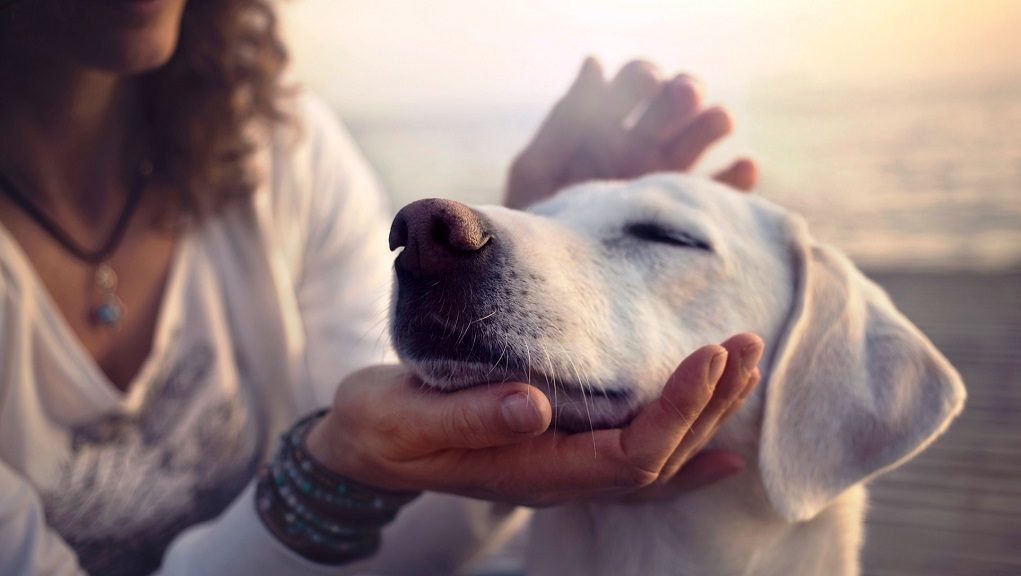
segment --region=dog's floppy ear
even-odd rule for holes
[[[776,352],[766,388],[759,461],[766,492],[775,509],[788,521],[802,521],[814,516],[845,489],[906,460],[927,446],[962,408],[966,392],[958,374],[928,340],[895,308],[884,291],[866,278],[840,252],[814,243],[799,218],[792,222],[790,237],[797,285],[791,314]]]

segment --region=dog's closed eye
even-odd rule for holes
[[[624,229],[626,235],[645,241],[708,251],[712,251],[712,247],[705,241],[686,232],[670,228],[654,222],[638,222],[627,225]]]

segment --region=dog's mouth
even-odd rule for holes
[[[395,348],[402,360],[429,386],[438,390],[450,392],[481,385],[514,381],[531,384],[545,394],[553,408],[553,427],[567,434],[623,426],[633,418],[639,404],[631,390],[590,381],[579,373],[565,351],[557,362],[535,343],[533,334],[528,329],[506,326],[507,319],[516,317],[505,309],[499,314],[489,310],[477,309],[473,300],[455,306],[442,300],[425,302],[419,294],[401,293],[393,317],[391,331]],[[468,310],[462,315],[449,318],[435,311],[451,309]]]
[[[498,314],[492,310],[477,309],[471,301],[453,307],[444,301],[409,306],[408,301],[421,302],[421,297],[410,298],[402,293],[394,312],[392,330],[393,343],[401,359],[429,386],[440,391],[451,392],[479,385],[508,382],[524,382],[532,385],[546,395],[553,409],[552,427],[567,434],[624,426],[631,420],[640,404],[631,389],[591,381],[578,371],[567,350],[561,351],[555,359],[534,340],[539,337],[526,328],[507,326],[508,319],[521,318],[505,308]],[[450,318],[435,312],[453,308],[468,311]]]
[[[633,418],[636,408],[633,396],[629,391],[620,389],[609,389],[582,383],[575,379],[552,376],[545,371],[507,356],[506,351],[502,358],[489,362],[478,361],[478,355],[472,360],[455,359],[438,355],[415,358],[402,358],[428,386],[442,391],[451,392],[476,386],[514,381],[529,383],[545,394],[553,408],[552,428],[562,432],[573,433],[624,426]]]

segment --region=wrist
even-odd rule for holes
[[[332,410],[315,421],[306,435],[304,445],[309,455],[336,474],[345,475],[349,471],[341,463],[334,453],[335,442],[329,440],[338,436],[332,432],[334,428],[332,418]]]
[[[381,473],[378,461],[366,456],[349,440],[358,438],[358,434],[344,428],[339,422],[333,411],[328,411],[311,424],[304,436],[302,447],[317,467],[341,478],[348,482],[356,482],[381,492],[410,493],[414,491],[379,480],[386,474]]]
[[[324,564],[342,564],[372,555],[379,546],[381,528],[395,517],[400,508],[418,494],[387,492],[353,482],[326,467],[307,447],[312,431],[325,420],[323,411],[307,415],[281,436],[277,452],[272,461],[263,471],[258,481],[256,502],[259,515],[269,531],[284,544],[307,559]],[[322,442],[330,436],[319,436],[318,450],[322,453],[330,444]]]

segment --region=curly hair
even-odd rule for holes
[[[280,100],[289,92],[281,84],[281,76],[289,57],[280,37],[276,13],[268,0],[200,0],[186,3],[177,48],[169,62],[144,79],[145,110],[155,176],[168,185],[172,195],[166,199],[173,213],[204,217],[237,200],[249,196],[258,184],[249,164],[254,147],[248,128],[253,121],[280,123],[289,120]]]

